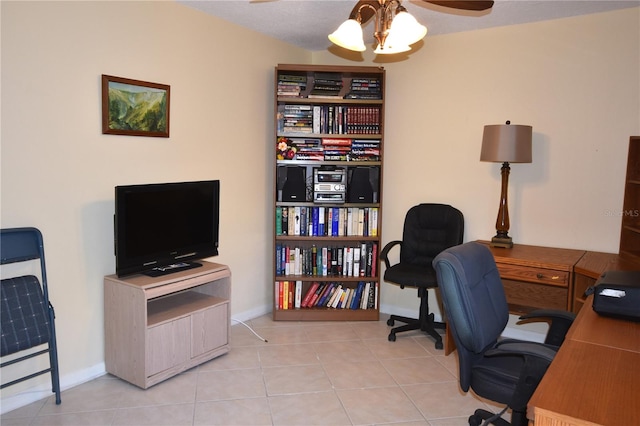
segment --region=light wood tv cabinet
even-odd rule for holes
[[[184,371],[223,354],[229,352],[231,273],[228,266],[202,261],[201,267],[158,277],[139,275],[121,278],[111,275],[104,277],[105,363],[108,372],[137,386],[145,389]]]

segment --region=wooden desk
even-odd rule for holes
[[[520,315],[540,308],[567,310],[571,310],[573,289],[573,276],[574,266],[585,254],[585,250],[579,250],[517,244],[510,248],[490,247],[488,242],[478,241],[487,245],[492,252],[504,286],[508,304],[511,313]]]
[[[548,309],[571,310],[573,297],[573,283],[574,265],[585,255],[585,250],[578,250],[516,244],[511,248],[490,247],[488,241],[477,241],[488,246],[493,255],[502,280],[509,308],[511,314],[521,315],[537,309]],[[445,356],[455,349],[453,338],[446,327],[444,342]]]
[[[591,426],[596,425],[611,426],[632,425],[637,424],[640,417],[640,393],[637,388],[640,381],[640,323],[602,317],[595,313],[591,306],[593,296],[589,296],[579,313],[562,346],[530,401],[528,405],[528,417],[532,426]]]

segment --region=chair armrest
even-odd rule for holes
[[[391,266],[388,258],[388,254],[391,249],[395,246],[398,245],[402,246],[402,241],[398,240],[388,242],[380,252],[380,259],[384,261],[385,263],[386,268],[390,268]]]
[[[560,347],[566,335],[576,316],[576,315],[568,311],[548,309],[539,309],[520,317],[518,324],[528,322],[538,322],[551,320],[549,329],[546,336],[544,344]]]
[[[549,363],[554,359],[557,350],[544,344],[535,342],[517,341],[509,339],[498,343],[495,348],[493,348],[485,352],[485,356],[513,356],[536,357]]]
[[[527,404],[547,370],[557,351],[543,344],[532,342],[518,342],[508,341],[498,344],[496,347],[485,352],[485,356],[517,356],[525,358],[523,364],[514,393],[508,405],[515,410],[521,410],[526,409]]]

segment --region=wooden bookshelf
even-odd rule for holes
[[[273,320],[308,321],[379,320],[380,263],[378,254],[381,247],[383,153],[384,139],[384,98],[385,70],[380,67],[352,67],[279,64],[275,69],[274,203],[273,274]],[[323,289],[313,306],[303,306],[303,302],[312,287]],[[324,291],[326,295],[324,303],[318,304]]]
[[[621,213],[622,219],[619,252],[620,256],[633,261],[640,262],[640,136],[630,136],[628,153],[624,195],[623,208]]]

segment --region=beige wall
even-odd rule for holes
[[[509,185],[510,234],[517,243],[618,252],[625,168],[629,136],[640,134],[640,8],[611,12],[551,21],[439,36],[427,36],[421,48],[402,61],[382,64],[387,71],[383,235],[384,242],[401,238],[403,217],[409,207],[420,202],[444,202],[458,207],[465,216],[465,240],[488,239],[494,235],[500,194],[500,165],[478,161],[484,124],[502,124],[506,121],[533,126],[533,162],[529,164],[512,164]],[[415,313],[417,306],[416,291],[404,291],[394,286],[384,284],[381,299],[382,311]],[[315,63],[351,63],[326,52],[313,55]]]
[[[361,62],[345,61],[329,52],[312,54],[170,2],[1,2],[2,23],[1,227],[36,226],[44,232],[52,300],[55,304],[63,389],[103,372],[102,276],[114,272],[112,225],[114,186],[120,184],[218,178],[222,180],[221,254],[216,260],[230,265],[233,273],[232,316],[245,319],[265,313],[271,306],[273,103],[273,66],[278,63],[313,63],[373,64],[369,56]],[[582,17],[442,36],[428,36],[421,49],[404,61],[383,64],[387,70],[384,241],[399,238],[404,214],[411,205],[424,201],[445,202],[458,206],[466,216],[466,240],[492,237],[499,198],[499,165],[478,162],[482,125],[510,121],[534,127],[534,163],[513,166],[510,184],[511,233],[516,242],[617,251],[627,137],[640,133],[639,8]],[[102,135],[100,131],[100,74],[106,74],[171,84],[171,139]],[[418,303],[413,293],[383,285],[382,310],[416,312]],[[33,394],[13,395],[24,388],[19,386],[2,391],[2,410]],[[216,40],[238,37],[232,48]],[[27,386],[47,388],[45,378]]]
[[[309,63],[311,53],[229,24],[174,2],[2,2],[2,108],[1,227],[36,226],[44,233],[51,295],[56,311],[62,387],[104,372],[103,306],[102,277],[115,271],[113,240],[114,186],[121,184],[208,179],[221,179],[221,218],[220,255],[214,260],[230,265],[233,275],[232,315],[244,320],[270,310],[271,228],[273,125],[272,121],[274,68],[277,63]],[[106,74],[162,83],[171,85],[171,135],[170,139],[101,135],[100,74]],[[46,384],[46,378],[2,390],[2,411],[14,402],[7,396],[38,382]],[[225,41],[237,39],[230,47]]]

